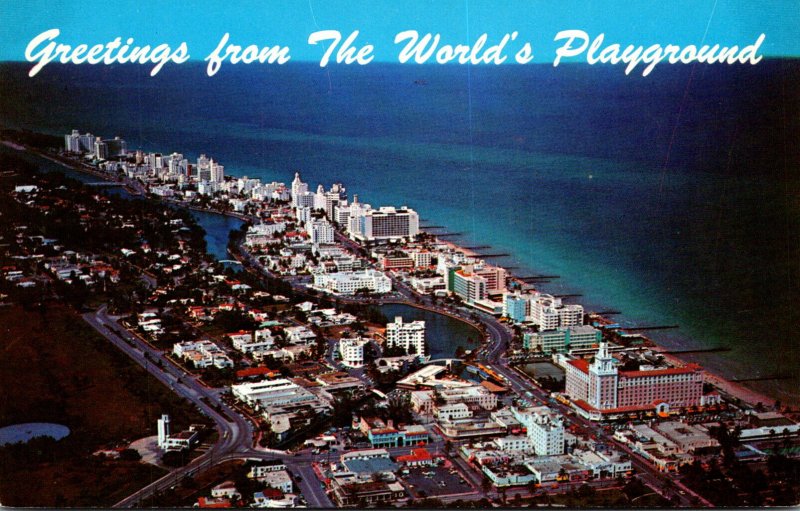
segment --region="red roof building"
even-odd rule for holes
[[[602,343],[595,359],[591,365],[587,359],[570,359],[566,365],[566,393],[578,409],[590,414],[597,415],[619,414],[640,411],[655,411],[662,415],[669,412],[670,408],[683,409],[702,405],[704,373],[698,364],[688,364],[682,367],[650,368],[643,366],[638,370],[620,370],[608,351],[606,343]]]
[[[223,498],[216,498],[199,497],[198,500],[198,507],[203,508],[231,508],[232,505],[229,499]]]
[[[417,448],[411,450],[410,454],[397,457],[397,461],[408,466],[428,466],[433,464],[433,457],[427,449],[423,448]]]

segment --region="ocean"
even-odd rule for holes
[[[755,66],[659,66],[649,77],[627,76],[616,66],[550,65],[475,67],[377,64],[320,68],[315,64],[227,67],[210,79],[199,62],[164,68],[155,78],[139,66],[49,66],[31,80],[24,64],[0,63],[0,126],[63,134],[75,129],[106,137],[123,136],[131,149],[183,153],[192,160],[204,153],[225,165],[226,174],[289,182],[297,170],[312,187],[341,182],[364,203],[415,207],[427,225],[443,225],[466,245],[492,245],[491,252],[511,254],[491,261],[516,268],[517,275],[545,274],[561,276],[542,288],[557,294],[582,294],[574,300],[594,310],[615,309],[622,324],[644,326],[679,324],[679,329],[649,332],[655,340],[672,349],[730,348],[730,351],[683,355],[725,376],[740,379],[769,378],[746,384],[786,402],[800,403],[798,303],[800,267],[800,149],[800,60],[766,60]]]

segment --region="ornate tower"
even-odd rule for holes
[[[589,390],[588,397],[590,405],[598,409],[608,409],[617,407],[618,375],[618,370],[614,363],[614,360],[608,352],[608,347],[606,342],[601,342],[600,347],[594,361],[589,367]]]

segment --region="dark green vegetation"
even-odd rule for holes
[[[0,501],[10,506],[77,506],[110,505],[165,473],[160,469],[139,462],[126,455],[115,461],[92,455],[98,449],[126,447],[126,442],[154,434],[156,418],[162,413],[169,412],[177,429],[199,421],[201,417],[192,406],[180,399],[95,332],[74,312],[63,306],[51,305],[43,312],[30,312],[16,306],[0,309],[4,353],[0,360],[0,426],[40,421],[60,423],[70,428],[72,434],[60,441],[38,439],[25,445],[14,445],[0,448]]]
[[[0,155],[0,266],[19,270],[36,285],[25,289],[3,279],[0,286],[5,306],[0,307],[0,390],[0,426],[31,422],[52,422],[68,426],[72,434],[59,441],[46,438],[0,448],[0,503],[12,506],[48,506],[55,507],[111,505],[164,474],[162,469],[139,462],[138,454],[126,449],[130,441],[155,434],[155,420],[163,413],[169,413],[176,430],[201,421],[202,416],[87,325],[75,310],[110,300],[117,310],[130,310],[147,294],[147,284],[141,277],[141,267],[154,262],[141,256],[123,260],[118,256],[121,245],[137,249],[145,238],[153,249],[174,250],[178,237],[198,252],[204,248],[201,230],[196,229],[188,213],[167,211],[161,206],[144,200],[108,199],[95,190],[57,173],[37,174],[33,165],[13,155]],[[69,284],[47,273],[43,262],[61,260],[80,267]],[[92,266],[119,269],[117,281],[95,275],[95,285],[85,285],[78,277]],[[10,198],[15,185],[38,185],[36,204]],[[101,450],[120,451],[117,458],[94,453]],[[136,228],[122,228],[123,223],[136,224]]]

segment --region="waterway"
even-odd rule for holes
[[[464,322],[445,315],[403,304],[385,304],[380,307],[382,311],[391,322],[397,316],[401,316],[405,322],[420,320],[425,321],[426,329],[426,340],[428,347],[428,353],[432,359],[443,358],[453,358],[456,350],[460,345],[468,350],[479,348],[479,341],[481,334],[477,329]]]
[[[36,437],[50,437],[56,440],[60,440],[70,434],[70,429],[63,425],[52,423],[23,423],[0,428],[0,446],[8,444],[21,443],[26,443]]]
[[[219,260],[226,260],[230,259],[227,249],[230,230],[237,230],[241,226],[242,221],[236,218],[220,214],[191,210],[193,216],[205,231],[205,238],[207,246],[207,252]]]

